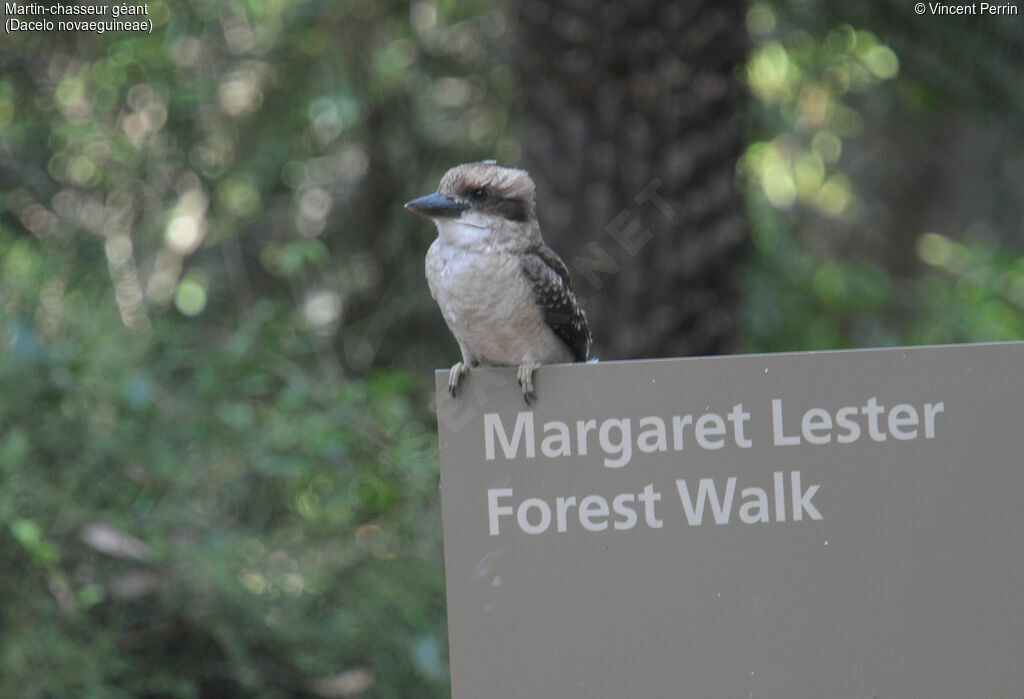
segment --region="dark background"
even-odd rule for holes
[[[917,15],[910,0],[843,7],[817,0],[740,3],[692,0],[620,2],[194,0],[147,4],[153,32],[14,32],[0,39],[0,586],[0,695],[16,697],[427,697],[447,695],[446,637],[432,373],[459,355],[427,290],[421,261],[435,229],[401,209],[404,201],[432,191],[447,167],[490,156],[535,175],[544,235],[568,262],[603,359],[1019,339],[1024,335],[1024,19]]]

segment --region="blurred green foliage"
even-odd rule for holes
[[[0,51],[0,396],[0,621],[0,697],[447,696],[448,690],[438,483],[430,369],[446,361],[454,347],[425,291],[421,257],[433,233],[401,209],[401,202],[430,190],[451,162],[484,156],[515,157],[506,122],[511,77],[489,48],[504,32],[503,19],[482,2],[193,1],[148,3],[154,34],[27,33],[6,37]]]
[[[750,352],[1021,339],[1024,335],[1024,261],[1018,249],[1002,242],[1014,239],[1013,229],[996,236],[976,234],[998,226],[978,212],[971,230],[921,231],[899,225],[916,204],[887,192],[872,192],[873,202],[862,198],[857,189],[893,166],[905,168],[909,152],[872,153],[871,135],[897,122],[919,122],[921,131],[933,127],[934,105],[944,98],[918,78],[900,79],[900,61],[895,51],[870,30],[809,19],[825,5],[780,2],[753,2],[747,14],[747,27],[755,41],[745,76],[754,100],[755,134],[738,168],[747,186],[747,203],[755,251],[744,278],[745,299],[744,348]],[[1013,133],[1012,120],[999,121],[999,111],[990,109],[991,129]],[[1020,212],[1019,198],[1012,194],[997,202],[1000,212]],[[886,208],[889,230],[875,230],[872,209]],[[888,30],[898,26],[897,14],[877,13],[877,25]],[[969,181],[975,172],[954,173]]]
[[[398,371],[382,371],[332,387],[324,382],[316,365],[302,362],[311,345],[271,301],[260,302],[216,343],[201,345],[187,327],[191,318],[155,313],[145,334],[126,330],[114,304],[96,302],[110,293],[100,277],[80,278],[30,240],[9,239],[0,258],[0,299],[9,313],[1,329],[8,349],[0,357],[2,443],[0,447],[0,581],[7,592],[0,606],[0,696],[349,696],[370,685],[378,696],[444,695],[446,674],[435,440],[423,384]]]

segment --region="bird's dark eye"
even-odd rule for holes
[[[481,201],[487,198],[487,190],[483,188],[479,188],[473,191],[472,191],[470,195],[472,199],[477,201]]]

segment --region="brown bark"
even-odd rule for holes
[[[720,353],[731,349],[737,326],[736,275],[748,237],[740,200],[735,191],[735,164],[743,145],[744,92],[736,76],[745,59],[746,36],[742,3],[689,0],[585,3],[573,0],[533,0],[516,6],[514,60],[519,72],[523,163],[537,181],[539,213],[546,239],[568,263],[593,330],[597,357],[611,359]]]

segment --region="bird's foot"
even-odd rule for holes
[[[461,382],[470,372],[470,364],[463,362],[458,362],[451,367],[448,385],[450,395],[454,398],[456,395],[457,389]]]
[[[526,361],[518,367],[517,377],[518,383],[522,387],[524,400],[528,406],[536,400],[536,395],[533,385],[533,374],[535,370],[540,364],[536,362]]]

